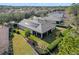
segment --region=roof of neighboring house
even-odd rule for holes
[[[39,10],[34,12],[36,13],[34,14],[40,14],[43,13],[41,14],[46,13],[49,11],[47,10]]]
[[[49,13],[47,18],[46,16],[46,18],[47,20],[58,21],[64,20],[63,19],[64,14],[63,13],[59,13],[53,12],[54,13]]]
[[[24,27],[26,27],[38,32],[41,33],[47,32],[48,30],[53,29],[56,27],[56,21],[59,21],[63,18],[59,17],[61,15],[57,16],[59,15],[55,16],[57,15],[49,15],[51,16],[41,17],[36,17],[34,16],[33,18],[27,19],[22,20],[19,24],[20,25]]]

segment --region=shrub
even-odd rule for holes
[[[35,50],[41,55],[45,55],[49,54],[48,50],[42,49],[44,48],[35,47]]]
[[[33,35],[30,35],[29,39],[33,40],[37,42],[39,46],[43,47],[45,48],[43,49],[48,48],[46,47],[50,45],[46,42],[37,37]]]
[[[18,32],[17,30],[17,34],[20,34],[19,30]]]
[[[28,31],[25,33],[27,38],[28,37],[30,36],[30,32]]]
[[[59,52],[57,53],[60,55],[75,55],[79,54],[79,35],[75,35],[77,34],[74,32],[75,31],[71,29],[69,32],[68,30],[66,31],[65,32],[66,35],[61,39],[63,39],[58,45]],[[67,31],[68,31],[68,32],[67,33]]]
[[[40,54],[48,54],[49,53],[47,47],[50,45],[48,43],[44,41],[39,38],[34,36],[35,35],[30,35],[29,39],[30,39],[37,43],[36,47],[35,45],[35,50]]]
[[[17,28],[17,24],[12,25],[15,27],[13,28]]]
[[[56,40],[51,43],[48,47],[49,51],[53,51],[51,50],[54,49],[58,44],[61,40],[61,38],[57,38]]]
[[[16,30],[13,30],[14,33],[16,33]]]

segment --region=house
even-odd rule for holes
[[[43,14],[48,13],[48,10],[38,10],[36,11],[37,10],[33,11],[36,13],[34,14]]]
[[[53,22],[54,20],[56,23],[56,25],[63,25],[64,23],[64,18],[65,14],[64,13],[60,13],[54,12],[53,13],[49,13],[47,18],[46,16],[45,19],[50,20]]]
[[[18,23],[19,27],[19,28],[24,29],[25,28],[29,28],[30,29],[32,34],[42,38],[47,34],[51,32],[53,30],[54,30],[57,24],[56,25],[57,21],[60,22],[63,20],[62,17],[62,15],[58,14],[52,14],[54,15],[49,14],[48,16],[44,17],[36,17],[34,16],[33,18],[25,19]],[[60,23],[59,22],[59,24],[60,24]]]

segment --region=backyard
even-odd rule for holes
[[[28,33],[30,30],[26,28],[27,29],[22,30],[22,29],[15,28],[15,31],[16,33],[19,32],[19,34],[25,38],[27,34],[25,33]]]
[[[31,55],[35,54],[35,53],[32,48],[25,40],[22,36],[18,34],[14,34],[14,38],[12,39],[13,43],[13,49],[14,55]]]
[[[49,43],[48,43],[37,37],[33,35],[30,35],[29,39],[31,39],[37,42],[40,47],[40,48],[44,48],[44,49],[48,47]]]
[[[29,35],[27,38],[26,33],[28,33],[29,30],[30,32],[30,30],[26,28],[27,29],[22,30],[22,29],[15,28],[14,31],[15,29],[14,33],[13,44],[13,51],[15,55],[20,54],[24,54],[22,55],[26,54],[24,55],[28,54],[32,54],[30,55],[37,54],[35,52],[37,52],[39,54],[48,54],[50,49],[50,52],[53,48],[54,49],[61,40],[59,39],[57,39],[57,37],[59,34],[59,33],[64,31],[66,29],[61,27],[60,27],[58,28],[57,28],[50,33],[45,37],[43,39],[39,38],[38,37],[31,34],[30,33],[30,37]],[[32,41],[32,44],[29,43],[28,40],[31,41]],[[32,45],[36,44],[35,45],[35,46]],[[26,38],[27,40],[25,40]],[[18,46],[18,44],[19,44],[19,45]],[[36,50],[37,51],[35,51],[35,50]]]

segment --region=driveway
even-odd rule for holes
[[[0,54],[4,53],[4,51],[8,51],[9,41],[9,28],[4,26],[0,26]]]

